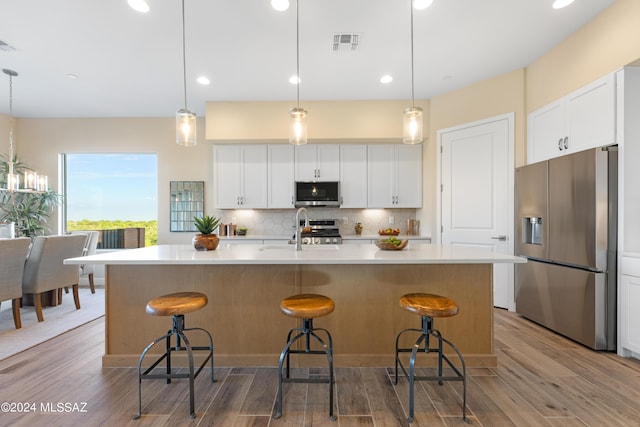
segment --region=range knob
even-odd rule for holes
[[[310,244],[310,238],[306,237],[302,239],[302,244]]]
[[[325,243],[330,243],[331,241],[331,239],[330,238],[326,238],[325,241]]]

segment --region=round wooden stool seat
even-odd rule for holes
[[[403,295],[400,299],[400,306],[409,312],[423,316],[436,317],[450,317],[458,314],[458,306],[453,300],[439,295],[422,293],[413,293]]]
[[[198,292],[180,292],[165,295],[154,298],[147,303],[146,309],[146,313],[155,316],[167,316],[182,315],[199,310],[208,304],[208,299],[206,295]]]
[[[322,295],[312,294],[299,294],[283,299],[280,304],[280,307],[283,313],[288,316],[298,318],[311,319],[327,315],[334,311],[335,306],[334,301],[330,298]]]

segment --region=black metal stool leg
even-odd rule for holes
[[[289,378],[288,373],[288,360],[290,347],[300,338],[304,336],[304,332],[301,332],[292,339],[288,341],[282,351],[279,359],[278,384],[277,408],[273,419],[279,419],[282,414],[282,383],[283,385],[282,371],[284,360],[287,357],[287,378]]]
[[[463,421],[466,423],[472,423],[466,416],[466,366],[463,358],[459,350],[449,341],[442,337],[441,333],[437,330],[433,330],[433,319],[428,316],[422,316],[422,329],[406,329],[400,332],[396,337],[395,362],[396,366],[395,371],[395,379],[394,384],[398,383],[398,372],[400,368],[408,379],[409,383],[409,414],[407,420],[410,424],[414,419],[415,381],[428,380],[437,380],[439,385],[442,385],[444,381],[461,381],[463,384],[463,405],[462,409]],[[438,357],[437,376],[415,376],[415,363],[416,357],[424,342],[424,353],[437,352]],[[419,335],[412,348],[400,348],[399,344],[400,338],[406,332],[418,332]],[[444,353],[444,348],[443,344],[447,344],[456,354],[461,363],[461,371],[456,368]],[[409,372],[405,369],[399,356],[400,352],[411,352],[409,363]],[[443,360],[454,371],[455,376],[444,376],[443,365]],[[433,336],[438,342],[437,348],[430,348],[429,340],[429,336]]]
[[[287,342],[280,355],[278,370],[278,391],[276,407],[276,411],[273,418],[278,420],[282,415],[282,410],[283,398],[282,391],[284,382],[304,382],[308,383],[325,382],[329,382],[329,391],[330,395],[329,404],[329,416],[330,420],[335,421],[336,417],[333,410],[334,406],[334,385],[335,381],[333,367],[333,343],[331,335],[327,330],[322,328],[313,329],[313,319],[303,319],[303,327],[292,329],[287,336]],[[320,354],[324,353],[327,357],[329,369],[329,379],[325,380],[293,378],[290,378],[289,365],[291,353],[300,354]],[[303,337],[305,342],[303,350],[291,350],[293,344]],[[321,345],[322,350],[311,350],[311,336]],[[328,345],[314,332],[322,331],[327,335]],[[286,358],[286,377],[283,379],[283,367]],[[290,339],[293,331],[299,331],[299,333]]]
[[[207,363],[210,361],[211,367],[211,381],[215,382],[214,376],[213,351],[213,340],[211,334],[203,328],[184,328],[184,315],[177,315],[173,317],[173,328],[165,335],[156,339],[148,345],[143,351],[139,359],[138,366],[138,393],[139,401],[138,412],[132,419],[136,419],[140,418],[142,414],[141,404],[142,394],[141,390],[142,384],[142,379],[166,379],[167,383],[170,383],[172,378],[187,378],[189,381],[189,390],[190,416],[192,419],[196,417],[195,408],[195,379]],[[187,354],[189,374],[171,373],[171,353],[175,351],[186,351]],[[142,363],[149,350],[161,341],[165,341],[165,353],[155,361],[142,373]],[[191,346],[189,339],[184,333],[184,331],[199,330],[205,332],[209,339],[209,346]],[[208,354],[204,361],[196,372],[193,351],[208,350]],[[166,369],[164,374],[152,374],[151,372],[166,358]],[[171,344],[171,337],[175,335],[175,348]]]

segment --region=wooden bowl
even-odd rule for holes
[[[376,240],[375,244],[379,249],[384,250],[400,250],[404,249],[407,245],[408,244],[408,240],[401,240],[401,244],[397,246],[391,243],[385,242],[381,240]]]

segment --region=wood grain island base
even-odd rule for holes
[[[333,334],[335,362],[337,367],[393,366],[395,337],[404,328],[420,328],[420,317],[407,312],[399,306],[399,299],[404,293],[423,292],[443,295],[455,300],[461,310],[457,316],[435,320],[435,327],[461,350],[468,367],[496,367],[493,336],[492,262],[523,262],[518,258],[502,255],[497,261],[482,251],[479,259],[467,255],[438,259],[433,253],[433,245],[418,245],[411,251],[394,251],[394,255],[381,254],[373,245],[347,245],[336,249],[337,254],[327,255],[324,250],[314,261],[312,255],[295,253],[291,247],[281,256],[294,258],[284,261],[276,255],[251,254],[257,244],[245,253],[233,247],[221,247],[213,253],[196,254],[184,247],[185,254],[196,255],[191,261],[176,256],[153,260],[152,248],[131,250],[119,256],[97,255],[94,261],[106,264],[106,344],[103,367],[136,366],[139,355],[147,344],[170,328],[170,319],[145,315],[145,305],[151,299],[160,295],[182,291],[202,292],[208,296],[209,304],[197,312],[186,315],[186,327],[203,327],[214,336],[215,366],[276,366],[288,331],[300,322],[282,314],[278,305],[283,298],[298,293],[315,293],[328,296],[335,301],[335,312],[314,321],[315,326],[327,328]],[[310,366],[324,362],[312,356],[292,357],[292,362]],[[360,260],[356,252],[352,246],[361,246]],[[197,338],[192,344],[202,344]],[[74,263],[79,257],[66,262]]]

